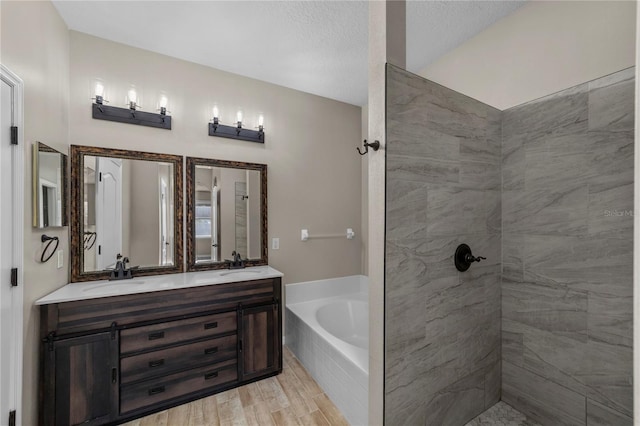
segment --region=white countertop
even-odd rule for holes
[[[35,305],[42,305],[115,296],[127,295],[159,291],[203,286],[244,281],[280,277],[284,276],[281,272],[269,266],[260,266],[231,270],[227,269],[208,271],[171,274],[141,277],[134,277],[128,280],[110,281],[106,280],[75,283],[70,283],[59,289],[36,301]]]

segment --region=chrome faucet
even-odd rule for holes
[[[245,268],[244,262],[239,252],[236,252],[235,249],[232,253],[233,260],[228,260],[229,264],[229,269],[238,269]]]
[[[138,266],[127,268],[129,261],[128,257],[123,257],[119,252],[116,257],[116,261],[115,268],[111,272],[109,280],[121,280],[134,278],[133,277],[132,271],[138,268]]]

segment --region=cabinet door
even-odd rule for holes
[[[241,310],[242,327],[239,351],[241,380],[248,380],[281,370],[282,366],[280,313],[278,303]]]
[[[53,399],[51,410],[44,410],[51,417],[43,419],[45,424],[68,425],[97,425],[109,422],[117,417],[118,371],[118,338],[117,333],[106,332],[92,335],[55,341],[51,344],[45,343],[47,379],[54,383],[44,383],[49,392],[45,399]]]

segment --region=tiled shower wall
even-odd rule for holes
[[[462,425],[500,400],[500,341],[501,137],[500,111],[393,66],[387,66],[387,166],[385,316],[385,425]],[[459,243],[468,243],[476,256],[485,256],[488,260],[473,265],[469,271],[461,273],[454,268],[453,255]]]
[[[634,69],[628,69],[503,112],[503,180],[502,399],[545,425],[632,425],[632,297],[634,90]]]
[[[385,424],[462,425],[501,398],[544,425],[632,425],[632,252],[634,69],[626,70],[502,112],[391,65],[387,70],[387,172],[385,314]],[[463,242],[488,259],[461,274],[454,269],[452,257],[457,245]]]

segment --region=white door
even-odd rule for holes
[[[21,275],[17,275],[17,283],[19,287],[12,286],[12,269],[17,267],[19,272],[22,267],[21,248],[22,234],[22,222],[16,202],[22,202],[23,181],[19,175],[23,172],[22,162],[23,158],[19,150],[24,150],[23,145],[11,146],[11,127],[18,124],[21,101],[21,81],[2,66],[0,102],[0,127],[1,131],[0,146],[0,425],[9,424],[9,412],[17,409],[21,399],[22,363],[22,288]],[[17,187],[22,184],[19,194]]]
[[[98,270],[115,267],[117,254],[128,255],[122,253],[122,160],[110,158],[98,157],[96,161],[96,235],[97,253],[96,264]]]
[[[168,252],[169,244],[168,231],[168,222],[167,218],[168,208],[168,186],[165,180],[161,178],[160,181],[160,265],[169,265]]]

